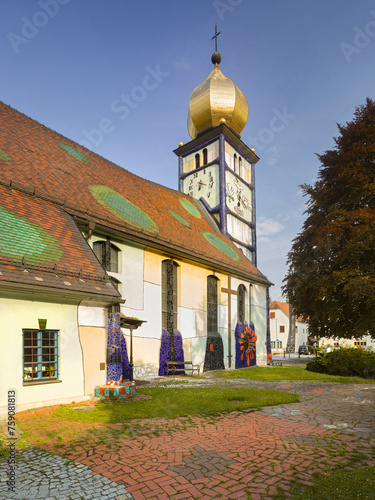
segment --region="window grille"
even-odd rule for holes
[[[246,287],[242,284],[240,284],[237,290],[237,317],[239,322],[244,326],[245,318],[245,307]]]
[[[207,328],[208,332],[217,332],[218,328],[217,323],[217,317],[218,295],[218,285],[217,287],[218,279],[214,276],[208,276],[207,279]]]
[[[94,252],[99,261],[105,270],[110,272],[119,273],[119,268],[118,264],[119,260],[119,254],[120,250],[107,239],[106,241],[102,241],[94,242],[93,247]]]
[[[23,382],[30,382],[52,380],[58,379],[58,330],[41,330],[23,329]]]

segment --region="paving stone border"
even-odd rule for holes
[[[0,462],[0,499],[13,500],[35,500],[39,499],[50,500],[78,500],[82,499],[99,500],[133,500],[132,496],[123,485],[119,485],[100,474],[94,475],[87,465],[72,462],[59,456],[33,449],[31,450],[17,452],[16,488],[14,492],[9,491],[6,482],[8,478],[8,462]]]

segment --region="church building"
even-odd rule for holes
[[[247,120],[248,105],[245,97],[232,80],[224,76],[220,68],[220,54],[215,52],[212,57],[213,68],[207,79],[193,91],[189,102],[188,123],[191,142],[178,144],[179,190],[173,190],[146,180],[122,168],[4,104],[0,102],[0,299],[2,348],[0,352],[0,414],[5,414],[8,390],[15,391],[18,410],[50,404],[84,400],[93,394],[95,386],[129,378],[133,364],[135,380],[170,374],[169,362],[190,361],[204,371],[262,365],[271,360],[268,295],[270,281],[257,269],[255,193],[254,169],[259,157],[240,138]],[[136,318],[144,322],[132,334],[125,328],[126,318]]]

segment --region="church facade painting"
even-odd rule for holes
[[[259,157],[239,138],[247,118],[247,101],[233,82],[222,74],[216,58],[211,76],[192,95],[189,108],[189,131],[193,140],[175,150],[179,166],[179,192],[148,181],[111,163],[0,102],[0,188],[1,192],[0,215],[2,231],[8,231],[0,247],[0,307],[3,311],[3,322],[9,330],[0,355],[0,380],[6,378],[19,394],[18,408],[89,397],[96,385],[129,376],[129,331],[120,328],[121,314],[145,321],[133,334],[134,379],[165,375],[166,361],[190,361],[206,370],[238,367],[237,358],[247,366],[267,363],[267,291],[271,283],[256,267],[256,228],[254,167]],[[217,104],[200,114],[198,100],[216,91],[211,85],[213,77],[237,100],[233,110],[223,112]],[[53,363],[28,344],[24,331],[36,330],[35,339],[44,338],[48,328],[53,334],[59,366],[52,371]],[[17,246],[16,231],[30,235],[22,246]],[[32,185],[36,168],[40,186]],[[27,379],[30,362],[35,378]],[[6,410],[6,400],[0,399],[0,411]]]

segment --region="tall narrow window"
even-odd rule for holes
[[[238,320],[244,327],[245,317],[245,307],[246,287],[242,284],[240,284],[237,290],[237,314]]]
[[[233,162],[234,168],[235,173],[237,173],[237,154],[234,154],[233,158]]]
[[[58,330],[41,330],[23,329],[23,380],[25,383],[30,382],[39,382],[58,379]]]
[[[242,177],[244,177],[242,170],[242,157],[239,156],[239,161],[238,174]]]
[[[218,330],[218,295],[218,279],[214,276],[208,276],[207,279],[207,331],[216,333]]]
[[[203,165],[206,165],[208,162],[208,153],[206,148],[204,149],[203,150]]]
[[[195,167],[196,169],[200,167],[200,156],[198,152],[195,156]]]
[[[111,243],[110,238],[105,241],[94,242],[93,247],[94,252],[99,261],[105,270],[111,272],[118,273],[119,269],[118,263],[119,259],[119,254],[120,250],[116,246]]]
[[[162,262],[162,328],[168,332],[170,336],[170,360],[173,361],[175,360],[173,331],[177,329],[177,265],[173,260],[169,259]]]

